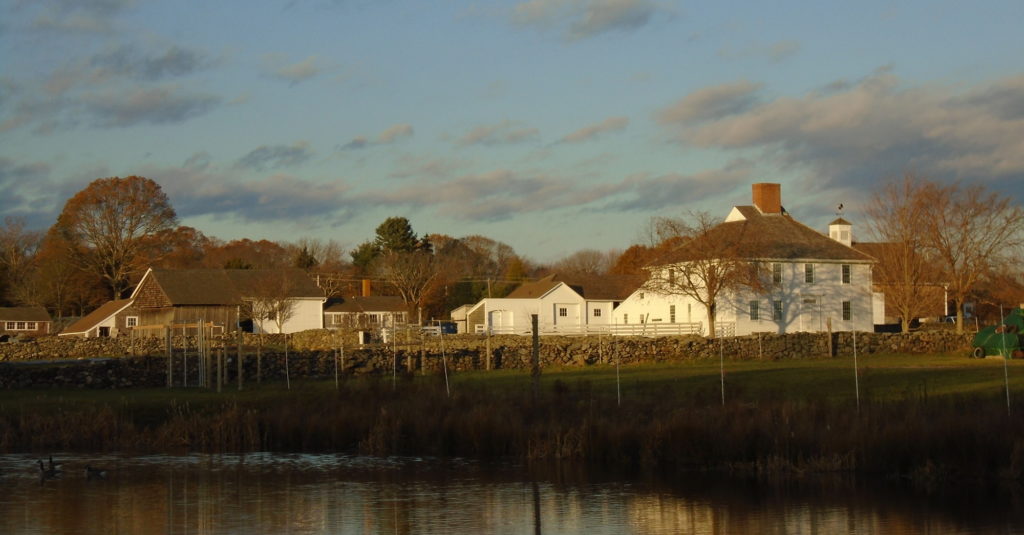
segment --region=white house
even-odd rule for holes
[[[780,184],[760,183],[753,185],[753,206],[738,206],[733,208],[723,223],[711,229],[712,239],[729,240],[737,245],[737,257],[757,263],[762,267],[764,292],[744,288],[723,290],[716,301],[716,326],[719,335],[744,335],[759,332],[783,333],[801,331],[873,331],[875,310],[871,276],[873,258],[852,248],[852,225],[840,218],[830,224],[830,235],[826,236],[796,221],[782,208]],[[705,306],[691,296],[664,290],[664,286],[645,284],[626,299],[614,312],[614,321],[619,324],[701,322],[707,334],[707,312]],[[669,280],[682,264],[670,262],[649,267],[653,279]],[[683,243],[676,258],[687,258],[687,244]]]
[[[631,278],[605,277],[591,277],[570,281],[564,280],[557,275],[550,275],[538,281],[524,283],[504,298],[485,298],[467,310],[462,306],[453,313],[453,320],[459,320],[464,314],[467,332],[490,332],[496,334],[528,334],[532,331],[531,316],[537,314],[539,331],[546,334],[585,332],[588,327],[610,325],[614,309],[636,285]]]

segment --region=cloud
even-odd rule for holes
[[[95,126],[104,127],[126,127],[144,124],[158,124],[179,123],[205,114],[220,104],[222,100],[216,96],[207,94],[189,93],[176,86],[160,86],[124,91],[110,91],[84,95],[81,99],[81,104],[86,114],[92,117]]]
[[[322,72],[321,68],[317,66],[317,60],[316,56],[310,56],[303,60],[296,63],[285,63],[285,59],[281,55],[273,54],[264,57],[264,63],[266,68],[271,76],[280,79],[290,82],[293,86],[310,79],[316,76]]]
[[[301,141],[291,145],[261,146],[251,151],[237,161],[235,167],[258,171],[263,171],[267,169],[276,169],[300,165],[312,158],[313,154],[306,141]]]
[[[118,75],[145,81],[158,81],[162,79],[187,75],[200,70],[211,64],[202,53],[177,46],[172,46],[157,54],[143,54],[134,46],[123,45],[96,55],[90,61],[90,65],[98,70],[98,75]]]
[[[392,143],[400,139],[401,139],[413,136],[413,129],[411,125],[404,123],[394,125],[385,130],[378,137],[377,142],[380,144]]]
[[[46,162],[20,163],[10,158],[0,156],[0,211],[4,214],[25,217],[29,227],[36,228],[52,223],[52,209],[54,189],[50,177],[51,168]],[[51,209],[43,209],[49,205]]]
[[[657,115],[658,120],[670,130],[677,141],[690,146],[736,150],[756,149],[783,169],[800,170],[814,177],[815,188],[862,186],[868,188],[908,170],[939,177],[990,180],[1024,176],[1024,75],[1011,76],[958,94],[939,86],[909,86],[885,70],[854,83],[835,85],[832,92],[812,92],[799,97],[779,97],[769,100],[755,100],[752,85],[736,86],[729,91],[720,86],[697,91]],[[701,111],[700,102],[709,103],[708,111]]]
[[[32,2],[25,2],[33,12],[32,28],[46,31],[65,32],[104,33],[112,30],[116,16],[134,6],[135,0],[39,0]]]
[[[786,40],[767,44],[756,44],[742,49],[724,48],[719,51],[719,56],[729,59],[766,59],[773,63],[778,63],[795,55],[799,52],[801,47],[798,42]]]
[[[212,216],[219,219],[236,219],[246,222],[290,222],[337,223],[348,219],[356,208],[348,198],[349,186],[343,179],[320,182],[280,173],[260,180],[244,180],[233,174],[183,168],[145,168],[147,175],[159,181],[180,217]]]
[[[757,92],[762,86],[745,80],[733,83],[709,87],[698,90],[684,97],[671,106],[656,113],[654,118],[659,122],[665,124],[699,122],[716,119],[748,110],[757,102]]]
[[[537,139],[540,133],[536,128],[526,127],[506,119],[494,125],[481,125],[474,128],[460,138],[457,143],[464,146],[473,145],[490,145],[519,143]]]
[[[592,139],[606,132],[620,131],[626,128],[629,122],[628,117],[610,117],[599,123],[585,127],[564,136],[561,141],[567,143],[577,143]]]
[[[713,197],[723,195],[750,183],[754,170],[750,161],[740,159],[729,163],[722,169],[714,169],[691,174],[671,173],[652,177],[647,174],[637,174],[627,177],[616,189],[619,198],[612,200],[598,210],[605,212],[650,212],[679,206],[687,199],[704,202]]]
[[[647,25],[655,16],[672,14],[671,10],[663,4],[649,0],[529,0],[516,5],[513,9],[511,18],[517,24],[561,31],[567,40],[576,40],[616,31],[633,31]]]
[[[425,177],[446,178],[455,174],[458,170],[466,167],[469,162],[448,158],[420,157],[405,155],[397,159],[398,168],[388,175],[393,178]]]
[[[341,150],[355,150],[377,145],[391,144],[403,139],[411,137],[414,132],[413,128],[410,124],[404,123],[400,123],[387,128],[376,137],[375,141],[371,141],[365,136],[357,136],[347,143],[338,147]]]

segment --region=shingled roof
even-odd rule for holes
[[[0,307],[0,321],[24,321],[47,322],[51,321],[49,314],[44,307],[38,306],[31,306],[29,307]]]
[[[787,214],[764,214],[754,206],[737,206],[730,220],[713,227],[704,239],[719,243],[736,244],[736,254],[741,258],[756,260],[781,260],[785,261],[804,260],[866,262],[874,261],[871,257],[826,236],[797,221]],[[658,260],[654,265],[660,265],[697,260],[701,250],[691,242],[686,242]]]
[[[523,283],[509,294],[506,298],[515,298],[532,299],[541,297],[561,283],[566,284],[584,298],[592,300],[623,300],[643,282],[638,277],[630,276],[581,276],[565,277],[558,274],[553,274],[536,281]]]
[[[404,302],[400,297],[394,296],[356,296],[354,297],[346,298],[339,302],[335,302],[331,304],[325,309],[324,313],[355,313],[378,312],[399,312],[406,311],[406,306]]]
[[[87,315],[77,320],[66,327],[61,333],[61,335],[81,334],[86,333],[94,328],[105,320],[116,314],[132,304],[132,299],[117,300],[109,301]]]
[[[324,298],[324,293],[302,269],[193,269],[179,270],[151,269],[146,275],[154,280],[172,305],[237,305],[245,298],[257,295],[261,289],[269,285],[281,285],[287,288],[288,298]]]

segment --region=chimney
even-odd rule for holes
[[[752,195],[754,205],[764,214],[781,214],[781,186],[777,183],[756,183],[752,185]]]
[[[370,279],[362,279],[362,297],[370,297],[372,293],[371,290],[371,283]]]

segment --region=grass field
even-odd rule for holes
[[[1024,478],[1024,361],[973,360],[960,355],[875,355],[858,360],[859,406],[852,358],[778,361],[724,361],[724,404],[722,400],[722,376],[718,361],[543,370],[535,397],[529,372],[518,370],[461,373],[444,375],[344,377],[336,387],[334,380],[294,382],[290,391],[281,383],[225,387],[223,393],[198,389],[67,390],[0,391],[0,451],[211,451],[341,451],[379,455],[400,454],[488,458],[569,459],[623,466],[647,465],[661,469],[722,468],[777,474],[828,470],[917,476]],[[1009,377],[1010,402],[1008,407],[1004,373]]]

